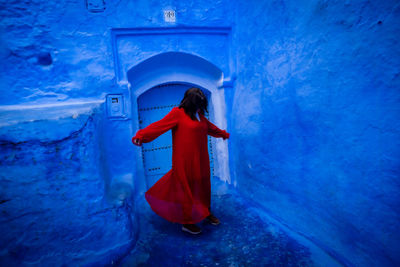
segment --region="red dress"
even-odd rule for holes
[[[138,138],[144,143],[150,142],[172,128],[172,145],[173,149],[172,158],[172,169],[161,178],[145,193],[145,197],[154,212],[169,221],[184,224],[193,224],[202,220],[210,214],[211,189],[210,178],[210,167],[207,142],[207,135],[218,137],[229,138],[229,133],[220,129],[210,122],[202,115],[200,115],[200,121],[191,119],[185,112],[183,108],[175,107],[162,119],[138,131],[132,139]]]

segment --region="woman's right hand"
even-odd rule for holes
[[[142,144],[142,141],[138,138],[134,138],[133,140],[133,144],[139,146],[143,145]]]

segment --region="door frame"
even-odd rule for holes
[[[208,90],[211,94],[210,109],[214,111],[210,115],[210,120],[220,128],[225,130],[227,127],[225,96],[223,84],[223,74],[221,70],[207,60],[194,55],[178,52],[168,52],[157,55],[145,60],[133,67],[128,72],[128,86],[132,122],[131,124],[133,136],[139,130],[138,111],[138,107],[137,100],[140,95],[156,86],[169,83],[177,83],[188,84]],[[214,175],[223,181],[231,183],[229,168],[228,142],[219,138],[215,140],[214,155]],[[141,194],[145,189],[145,175],[141,152],[141,149],[136,149],[136,175],[143,183],[136,184],[141,188],[137,188]],[[174,64],[163,65],[163,57],[169,62],[173,59]]]

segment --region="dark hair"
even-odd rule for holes
[[[196,120],[195,115],[197,110],[200,109],[200,113],[204,115],[206,111],[207,112],[208,101],[205,95],[201,89],[194,87],[188,89],[185,93],[183,98],[179,106],[179,108],[183,108],[186,114],[187,114],[194,120]]]

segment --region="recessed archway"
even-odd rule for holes
[[[227,125],[225,114],[225,105],[224,92],[222,87],[223,77],[223,72],[217,67],[208,61],[195,55],[179,52],[167,52],[148,58],[130,69],[127,74],[129,83],[129,88],[131,100],[132,129],[135,133],[140,127],[138,117],[138,99],[140,95],[153,88],[159,85],[171,83],[188,84],[206,89],[210,92],[210,120],[220,127],[225,129]],[[230,183],[228,148],[227,142],[220,140],[215,140],[215,144],[214,149],[215,153],[214,162],[215,160],[214,175],[227,182]],[[145,177],[141,152],[138,150],[136,159],[137,173],[141,178]],[[145,190],[142,187],[140,191]]]

